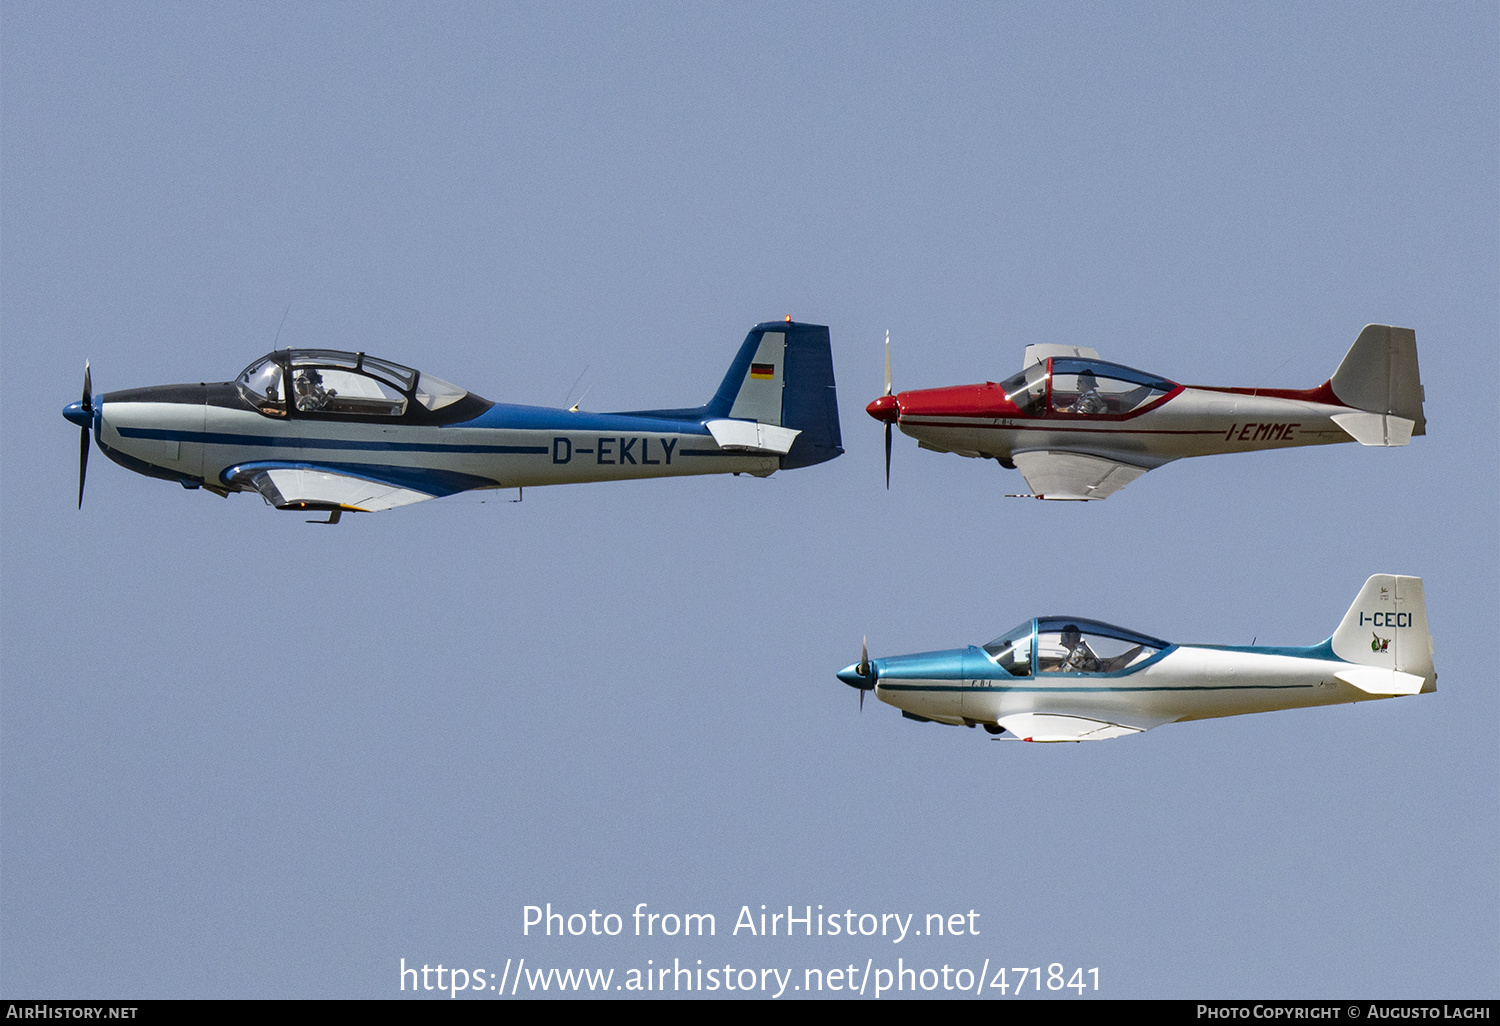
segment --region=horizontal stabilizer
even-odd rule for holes
[[[1348,667],[1336,672],[1335,676],[1369,694],[1384,695],[1407,695],[1420,693],[1424,684],[1424,677],[1391,669],[1369,666]]]
[[[1085,500],[1104,499],[1151,469],[1121,462],[1104,456],[1048,451],[1017,452],[1011,457],[1034,494],[1039,498],[1061,500]]]
[[[789,452],[795,439],[802,432],[773,424],[733,419],[707,420],[706,426],[721,449],[733,451],[755,452],[782,455]]]
[[[1366,446],[1403,446],[1409,444],[1415,425],[1413,420],[1395,415],[1360,411],[1333,415],[1331,419],[1355,440]]]
[[[1116,738],[1142,732],[1148,728],[1123,725],[1105,720],[1095,719],[1080,716],[1048,713],[1023,713],[1000,718],[997,724],[1022,740],[1040,742],[1076,742]]]

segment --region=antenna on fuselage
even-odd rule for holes
[[[565,404],[568,397],[591,368],[592,364],[590,362],[583,370],[575,380],[565,394]],[[592,382],[584,391],[578,401],[567,407],[569,412],[579,412],[579,407],[592,387]]]
[[[279,344],[279,337],[290,310],[291,303],[288,304],[278,327],[277,333],[273,342],[273,352]]]

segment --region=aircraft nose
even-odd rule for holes
[[[85,407],[84,403],[80,401],[68,405],[63,412],[63,416],[70,422],[82,428],[89,428],[92,424],[93,415],[91,410]]]
[[[860,690],[873,690],[875,686],[875,674],[872,666],[868,675],[861,674],[859,664],[855,663],[848,666],[838,672],[836,677],[846,684]]]
[[[867,413],[876,420],[887,423],[894,423],[900,416],[900,407],[896,395],[887,394],[871,402],[866,408]]]

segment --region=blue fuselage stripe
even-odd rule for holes
[[[755,458],[764,458],[769,455],[775,455],[767,452],[754,452],[716,449],[678,449],[677,455],[682,456],[748,457]]]
[[[259,446],[268,448],[339,449],[402,452],[479,453],[539,455],[549,455],[550,449],[546,446],[523,446],[416,443],[271,436],[121,427],[119,432],[123,437],[223,445]]]
[[[550,408],[496,404],[484,413],[470,420],[442,426],[445,430],[468,429],[543,431],[556,434],[681,434],[706,435],[710,433],[697,415],[702,411],[640,411],[632,413],[591,413],[567,411]],[[694,417],[665,416],[673,413],[692,413]]]

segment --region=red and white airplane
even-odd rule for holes
[[[1376,446],[1399,446],[1426,432],[1414,330],[1383,325],[1367,325],[1328,382],[1306,390],[1190,386],[1099,359],[1094,349],[1062,345],[1028,345],[1021,371],[1003,381],[892,393],[888,336],[884,395],[867,406],[869,415],[885,423],[887,486],[893,425],[927,449],[995,460],[1008,469],[1019,469],[1035,498],[1065,500],[1103,499],[1150,470],[1182,457],[1353,441]]]

